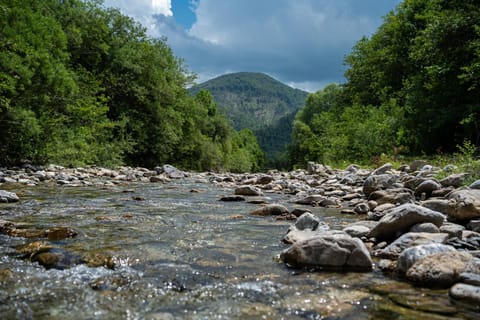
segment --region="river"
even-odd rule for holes
[[[0,234],[0,319],[7,319],[479,319],[479,313],[449,300],[448,291],[417,288],[378,270],[365,273],[342,273],[290,269],[278,260],[278,255],[287,246],[280,241],[291,222],[277,221],[272,217],[249,216],[248,212],[259,206],[250,203],[218,201],[221,195],[231,195],[233,190],[188,178],[164,184],[136,183],[106,187],[71,187],[43,184],[33,187],[17,186],[13,189],[21,199],[20,203],[0,204],[0,218],[28,228],[46,228],[54,226],[69,226],[79,233],[77,237],[47,242],[59,250],[81,255],[86,253],[110,255],[115,263],[115,268],[91,267],[81,264],[62,269],[47,269],[22,257],[15,248],[34,240]],[[329,224],[334,229],[352,221],[352,217],[321,208],[311,208],[313,213]],[[293,208],[286,195],[270,194],[271,201]]]

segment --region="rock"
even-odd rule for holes
[[[465,272],[465,273],[460,274],[460,278],[459,281],[466,284],[472,284],[470,285],[480,286],[480,274],[472,273]]]
[[[46,237],[50,240],[52,241],[63,240],[63,239],[76,237],[78,234],[76,231],[68,227],[52,227],[54,228],[49,228],[45,230]]]
[[[456,188],[450,187],[445,187],[447,188],[443,188],[436,190],[434,190],[431,195],[431,197],[434,197],[441,198],[446,196]]]
[[[326,234],[295,243],[289,248],[282,252],[281,259],[287,264],[296,267],[314,267],[331,270],[359,270],[364,271],[372,269],[372,261],[368,250],[362,241],[357,238],[353,238],[348,235],[335,233],[333,234]]]
[[[322,195],[308,195],[310,196],[303,197],[295,201],[296,204],[313,205],[315,205],[321,203],[326,198]]]
[[[304,229],[316,230],[320,224],[320,220],[315,216],[311,213],[307,212],[300,216],[294,225],[295,228],[299,230],[306,230]]]
[[[355,213],[360,214],[367,214],[370,209],[368,205],[369,204],[364,203],[360,203],[356,205],[353,210],[354,210]]]
[[[441,184],[434,180],[428,179],[430,180],[426,180],[421,183],[416,187],[414,192],[415,196],[419,197],[423,194],[427,195],[426,196],[426,197],[430,197],[433,191],[438,190],[442,187]]]
[[[478,180],[474,181],[474,182],[470,184],[469,188],[472,189],[480,189],[480,180]]]
[[[13,229],[15,228],[14,224],[13,223],[9,221],[3,220],[0,219],[0,233],[7,234]]]
[[[438,227],[435,225],[431,223],[422,223],[414,225],[410,228],[409,232],[417,232],[434,233],[438,233],[440,232]]]
[[[467,228],[475,232],[480,232],[480,220],[472,220],[467,224]]]
[[[451,206],[455,207],[450,213],[449,211],[449,216],[455,219],[462,220],[469,220],[474,219],[480,217],[480,190],[459,189],[461,190],[456,190],[451,193],[448,198],[452,201]]]
[[[372,172],[372,175],[380,175],[385,174],[393,169],[393,165],[391,163],[387,163],[376,169]]]
[[[15,249],[21,254],[24,255],[24,258],[29,258],[29,259],[36,254],[43,252],[47,252],[53,248],[54,247],[50,244],[43,241],[36,241],[26,244],[17,246]]]
[[[429,243],[431,244],[420,245],[408,248],[403,251],[398,258],[397,266],[398,272],[404,273],[416,262],[430,255],[441,252],[452,252],[457,250],[454,247],[438,243]]]
[[[262,191],[258,188],[253,186],[239,186],[241,187],[237,187],[234,192],[235,195],[248,196],[261,196],[263,195]]]
[[[115,264],[114,260],[110,255],[106,255],[102,253],[87,253],[83,258],[88,267],[94,268],[95,267],[104,267],[112,270],[115,268]]]
[[[378,224],[371,230],[369,237],[374,237],[378,239],[391,239],[397,237],[398,235],[407,231],[414,225],[420,223],[430,222],[438,227],[441,226],[445,218],[443,214],[431,210],[414,204],[405,204],[390,210],[380,219]]]
[[[0,203],[9,203],[18,202],[19,200],[19,198],[15,193],[6,191],[4,190],[0,190]]]
[[[171,165],[166,164],[161,167],[156,167],[155,170],[157,173],[158,174],[162,174],[162,173],[166,174],[169,178],[174,179],[178,179],[186,177],[186,173],[178,169]]]
[[[305,213],[311,213],[311,211],[306,209],[296,208],[294,209],[290,212],[290,213],[296,216],[297,217],[299,217]]]
[[[390,188],[396,183],[397,179],[394,175],[386,174],[382,174],[380,175],[370,175],[365,181],[363,185],[363,191],[364,193],[367,197],[372,193],[377,190],[382,190]]]
[[[155,183],[159,182],[164,183],[169,182],[170,180],[170,179],[162,175],[157,175],[155,176],[151,176],[149,179],[150,182]]]
[[[270,204],[264,206],[249,213],[251,215],[265,216],[270,215],[280,215],[289,213],[289,211],[285,206],[278,204]]]
[[[399,205],[406,203],[414,203],[415,199],[412,192],[406,188],[398,188],[400,189],[378,190],[369,195],[369,200],[373,200],[377,202],[378,205],[389,203]]]
[[[427,163],[425,160],[415,160],[411,162],[409,166],[411,172],[414,172],[418,170],[428,164]]]
[[[454,252],[447,251],[449,252],[442,252],[430,255],[418,261],[407,271],[406,275],[409,280],[428,286],[441,287],[448,287],[459,281],[461,272],[472,272],[476,273],[480,272],[480,267],[475,262],[475,258],[470,254],[466,252],[452,251]]]
[[[444,199],[428,199],[430,200],[423,201],[421,205],[424,207],[429,209],[435,211],[442,213],[446,215],[449,215],[454,212],[454,203],[455,202]]]
[[[362,225],[350,225],[352,226],[348,226],[342,229],[342,231],[348,234],[353,237],[361,238],[362,237],[367,236],[370,231],[370,228],[367,227]]]
[[[414,177],[408,176],[408,177],[404,183],[404,187],[410,189],[410,190],[414,190],[423,182],[427,180],[426,178],[418,177]]]
[[[460,238],[462,237],[462,233],[465,228],[464,226],[456,224],[449,222],[444,222],[440,228],[439,229],[440,232],[449,234],[449,238],[455,237]]]
[[[465,173],[462,173],[458,174],[454,174],[450,175],[445,178],[441,180],[440,179],[440,184],[445,187],[449,187],[450,186],[456,188],[458,188],[462,186],[465,180],[466,175]]]
[[[330,229],[326,223],[322,222],[315,216],[308,212],[300,216],[297,220],[295,224],[290,227],[285,235],[281,240],[285,243],[294,243],[308,239],[322,234]]]
[[[262,175],[256,178],[256,184],[265,185],[270,184],[268,183],[272,182],[274,179],[275,178],[269,175]]]
[[[81,264],[85,262],[78,254],[54,248],[46,252],[41,252],[34,255],[31,259],[32,262],[37,262],[41,265],[48,269],[52,269],[52,268],[61,270],[72,267],[76,265]]]
[[[410,232],[403,235],[397,239],[389,245],[383,249],[376,252],[376,256],[383,258],[392,259],[396,259],[405,249],[419,245],[434,243],[445,243],[448,238],[448,234],[442,233],[414,233]]]
[[[314,206],[318,206],[330,208],[340,208],[341,206],[341,201],[337,198],[333,197],[330,197],[326,198],[320,202],[321,203],[313,204]]]
[[[245,197],[237,195],[235,197],[235,195],[233,196],[224,196],[219,199],[219,201],[232,202],[246,201]]]
[[[477,306],[480,305],[480,286],[476,286],[462,283],[457,283],[450,289],[449,294],[453,299],[464,301],[469,304],[472,304]]]
[[[311,161],[307,163],[307,170],[308,174],[316,174],[323,173],[327,170],[326,169],[324,165],[313,162],[311,162]]]

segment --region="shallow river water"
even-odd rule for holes
[[[258,205],[240,202],[219,202],[220,195],[229,195],[234,191],[210,184],[203,184],[187,179],[164,184],[144,184],[140,183],[111,187],[68,187],[45,185],[9,189],[20,195],[21,201],[15,204],[0,204],[0,218],[28,227],[43,228],[68,225],[80,234],[75,238],[49,242],[54,246],[70,252],[83,253],[100,253],[113,256],[116,265],[113,270],[102,267],[92,268],[82,264],[62,270],[45,268],[27,260],[23,260],[15,248],[34,240],[0,235],[0,319],[480,319],[480,312],[473,307],[460,305],[448,299],[448,290],[433,290],[417,288],[384,274],[375,268],[373,272],[357,273],[313,272],[291,269],[278,261],[278,254],[287,247],[280,240],[291,223],[277,221],[271,217],[254,217],[247,214]],[[336,229],[354,218],[318,208],[312,208],[314,213]],[[290,210],[294,207],[285,195],[271,194],[272,202],[285,204]]]

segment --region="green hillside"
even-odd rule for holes
[[[251,129],[256,135],[260,145],[266,153],[269,160],[273,161],[283,154],[287,145],[291,142],[291,128],[293,116],[304,104],[308,93],[288,86],[263,73],[242,72],[224,75],[195,86],[190,89],[191,94],[195,94],[201,90],[209,90],[220,110],[224,110],[236,130],[247,128]]]

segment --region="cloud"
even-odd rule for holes
[[[154,15],[160,15],[168,17],[173,15],[171,8],[171,0],[134,0],[136,1],[128,0],[104,0],[104,5],[107,7],[112,7],[120,9],[123,13],[130,16],[139,22],[144,26],[151,32],[155,33],[156,25]]]
[[[315,91],[332,82],[343,82],[344,67],[343,62],[344,57],[361,37],[370,35],[375,31],[382,21],[381,17],[394,8],[401,0],[295,0],[202,0],[193,2],[197,21],[187,30],[175,22],[175,16],[162,13],[154,15],[148,26],[150,35],[160,37],[165,35],[176,56],[184,59],[189,69],[198,74],[200,82],[215,76],[230,72],[245,71],[264,72],[288,84],[311,91]],[[136,1],[142,4],[149,1]]]

